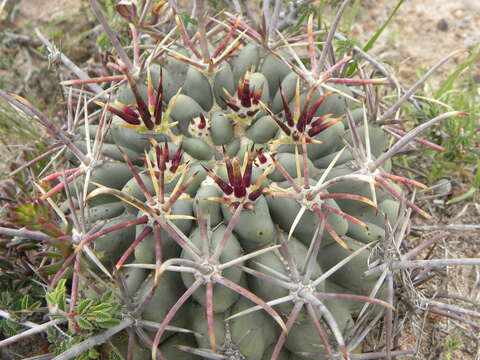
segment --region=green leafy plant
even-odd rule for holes
[[[479,59],[479,50],[475,48],[464,61],[460,62],[450,76],[440,84],[439,89],[432,93],[421,94],[422,108],[411,112],[411,116],[419,123],[432,116],[436,116],[444,110],[461,109],[465,110],[466,115],[458,118],[452,118],[431,129],[427,136],[443,147],[441,152],[434,153],[431,173],[429,174],[431,183],[441,178],[449,177],[459,174],[467,179],[473,186],[466,194],[460,195],[459,200],[472,195],[478,187],[475,182],[475,170],[478,160],[478,146],[480,139],[478,131],[477,120],[480,113],[480,107],[475,99],[478,91],[478,86],[471,84],[471,68]],[[409,161],[416,161],[414,155]],[[459,76],[463,76],[460,82]]]
[[[68,335],[55,329],[51,329],[48,334],[48,339],[52,343],[51,350],[56,354],[61,354],[102,330],[111,328],[117,326],[120,322],[122,307],[112,292],[108,292],[100,297],[94,299],[90,298],[81,299],[75,306],[70,305],[70,311],[68,311],[66,282],[63,278],[58,283],[54,290],[46,294],[46,300],[51,314],[54,319],[68,321],[71,335]],[[96,349],[88,349],[77,356],[77,359],[96,359],[101,355]]]
[[[445,340],[444,345],[444,350],[442,353],[442,358],[446,360],[451,360],[453,355],[451,353],[459,349],[462,344],[458,336],[458,334],[452,334]]]
[[[23,294],[19,291],[25,287],[25,281],[14,281],[10,279],[4,279],[4,284],[2,287],[2,292],[0,296],[0,309],[8,309],[8,315],[4,318],[0,319],[0,331],[9,336],[13,336],[17,334],[21,331],[21,327],[19,324],[26,321],[41,307],[41,300],[35,300],[30,294]]]

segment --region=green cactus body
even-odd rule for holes
[[[125,358],[128,356],[128,343],[129,341],[127,333],[120,333],[112,337],[112,343],[121,355]],[[133,352],[132,356],[133,360],[146,360],[151,359],[151,351],[140,345],[139,341],[135,340],[133,347]],[[111,351],[109,348],[108,350],[110,353]]]
[[[210,341],[208,332],[207,319],[206,312],[204,307],[198,304],[193,304],[191,308],[191,315],[192,329],[195,333],[196,340],[200,348],[210,348]],[[213,319],[215,339],[216,343],[221,347],[223,347],[225,342],[225,314],[221,313],[215,313]]]
[[[298,78],[295,73],[291,72],[286,75],[281,84],[281,88],[283,89],[287,103],[289,103],[294,97],[297,84]],[[271,101],[270,108],[274,114],[279,113],[283,109],[282,100],[281,96],[280,91],[277,91],[273,98],[272,103]]]
[[[379,204],[379,207],[381,211],[385,215],[387,219],[390,224],[394,224],[397,221],[399,213],[400,205],[398,201],[389,199],[386,199]]]
[[[141,165],[141,154],[127,147],[120,146],[116,144],[106,142],[102,144],[101,154],[107,158],[112,160],[123,161],[123,157],[119,149],[126,153],[127,155],[135,165]],[[73,143],[83,152],[87,152],[88,148],[86,142],[82,140],[78,140]],[[70,151],[67,151],[66,158],[74,164],[78,164],[78,161],[73,155]]]
[[[182,282],[179,274],[174,272],[166,272],[162,277],[150,300],[143,310],[142,318],[146,320],[161,323],[168,312],[182,294],[184,288],[181,284]],[[188,306],[183,306],[174,318],[172,324],[173,326],[184,327],[188,324],[189,318],[189,311]],[[153,278],[150,277],[145,280],[138,292],[139,292],[140,297],[146,294],[152,286]],[[161,343],[162,342],[174,334],[171,332],[166,332],[162,337]],[[155,334],[155,332],[148,330],[147,333]]]
[[[247,70],[255,71],[259,65],[260,59],[260,49],[257,45],[253,44],[248,44],[241,50],[234,64],[233,71],[235,85],[240,79],[240,78],[244,76]]]
[[[112,268],[130,245],[135,234],[135,228],[127,227],[107,234],[95,240],[94,245],[94,250],[97,256],[102,262],[102,263],[110,268]],[[134,219],[134,216],[120,216],[109,221],[105,226],[114,226]]]
[[[238,237],[243,248],[248,251],[252,251],[260,248],[273,242],[275,235],[275,231],[274,224],[271,218],[267,202],[263,196],[260,196],[255,203],[255,211],[243,211],[240,216],[234,230]],[[226,206],[222,205],[222,213],[225,221],[228,222],[231,218],[232,215]]]
[[[275,344],[272,344],[266,349],[263,355],[261,360],[271,360],[272,355],[275,347]],[[287,350],[283,348],[280,352],[277,358],[279,360],[292,360],[291,355]]]
[[[339,146],[343,146],[341,140],[345,132],[345,127],[342,122],[338,122],[320,133],[313,138],[321,143],[317,143],[307,144],[307,152],[309,159],[314,160],[319,158],[324,157],[334,152],[339,150]],[[287,144],[279,146],[279,151],[282,152],[295,153],[295,145],[291,144]],[[297,146],[299,154],[303,152],[300,146]],[[326,122],[331,120],[327,119]]]
[[[105,162],[95,168],[90,178],[91,182],[87,191],[90,192],[97,188],[93,183],[116,189],[121,189],[130,179],[132,175],[127,165],[123,163]],[[115,202],[119,199],[112,195],[103,194],[89,201],[89,206],[95,206],[107,203]],[[73,185],[72,190],[73,192]]]
[[[169,338],[158,347],[164,357],[168,359],[183,360],[197,360],[198,356],[179,349],[178,346],[186,346],[190,347],[195,348],[197,344],[193,335],[191,334],[177,333]],[[145,360],[151,359],[151,353],[149,350],[148,356]]]
[[[118,216],[122,214],[124,210],[124,203],[120,201],[116,201],[118,202],[113,202],[99,205],[88,208],[88,218],[90,222],[94,223],[98,221],[104,220],[111,219]]]
[[[281,255],[278,249],[261,255],[248,262],[249,267],[261,272],[265,265],[274,270],[287,276],[291,273],[291,269],[288,269],[285,258]],[[252,276],[249,280],[251,290],[262,298],[269,301],[281,298],[289,294],[289,290],[279,286],[272,282],[267,282]],[[295,260],[299,272],[301,272],[305,264],[308,250],[304,244],[292,236],[288,241],[288,248],[291,255]],[[282,314],[287,314],[291,312],[293,305],[292,303],[279,304],[277,308]],[[311,274],[312,278],[318,278],[322,273],[320,266],[316,263]],[[316,287],[316,291],[324,292],[324,284],[322,283]]]
[[[241,353],[246,359],[257,360],[261,360],[264,352],[270,345],[274,343],[278,335],[278,327],[266,316],[264,312],[257,312],[235,318],[229,321],[232,341],[237,344]],[[252,306],[254,304],[244,298],[240,298],[231,309],[231,313],[234,314]]]
[[[205,216],[209,216],[211,224],[214,226],[222,221],[222,216],[220,203],[207,199],[221,196],[221,191],[218,187],[214,185],[202,184],[196,193],[195,199],[199,201],[201,210]],[[194,206],[194,213],[197,217],[196,209]]]
[[[126,289],[129,296],[134,297],[137,293],[148,274],[148,272],[146,269],[131,267],[125,268],[124,273]]]
[[[320,117],[329,114],[333,117],[338,117],[342,116],[345,112],[345,106],[350,108],[352,104],[352,100],[336,92],[334,94],[326,98],[323,104],[320,106],[315,115]],[[351,97],[353,96],[352,91],[346,86],[342,84],[334,84],[333,88]]]
[[[201,160],[205,161],[211,159],[213,155],[213,148],[203,141],[204,140],[193,138],[185,138],[182,143],[182,147],[185,151],[187,153],[197,160]]]
[[[338,284],[340,284],[344,287],[363,295],[368,295],[377,281],[378,277],[373,275],[367,277],[362,274],[369,269],[368,268],[370,252],[365,250],[355,257],[331,276],[331,280]],[[345,249],[338,244],[334,243],[322,248],[318,256],[318,260],[323,270],[326,271],[351,254],[351,251]],[[345,239],[345,241],[351,249],[356,250],[360,248],[363,244],[352,239]]]
[[[361,242],[365,243],[369,243],[369,242],[382,240],[385,236],[385,232],[384,228],[374,224],[365,221],[367,228],[354,223],[350,223],[347,235],[352,238]]]
[[[191,136],[189,129],[189,125],[191,120],[199,116],[203,111],[202,107],[192,98],[184,94],[180,94],[176,97],[171,99],[170,103],[173,107],[172,111],[171,116],[174,121],[178,121],[178,125],[179,129],[183,135],[187,136]]]
[[[213,100],[214,100],[211,88],[210,83],[206,76],[192,67],[190,67],[187,72],[187,75],[185,80],[184,87],[186,94],[197,102],[205,111],[209,111],[213,104]]]
[[[270,92],[269,88],[268,81],[264,75],[262,73],[258,72],[254,72],[249,74],[250,86],[252,90],[256,93],[261,90],[262,92],[261,101],[265,103],[268,103],[270,99]]]
[[[152,231],[135,249],[135,259],[140,263],[151,264],[155,262],[156,244],[154,233]],[[166,259],[174,257],[180,252],[180,248],[168,233],[162,229],[161,231],[162,253],[163,251],[162,258]],[[178,200],[173,206],[170,214],[179,215],[184,215],[191,216],[193,213],[191,201],[182,200]],[[172,222],[185,234],[189,234],[192,226],[192,220],[173,220]],[[145,227],[140,224],[137,228],[137,237],[141,234]],[[140,212],[139,217],[143,215]]]
[[[211,132],[212,140],[214,145],[226,145],[230,143],[233,139],[234,135],[234,129],[232,121],[222,113],[214,113],[211,118]]]
[[[127,84],[120,87],[119,88],[116,93],[116,100],[117,100],[126,105],[136,104],[136,99],[131,87]],[[147,98],[147,88],[144,84],[140,83],[141,84],[137,84],[140,95],[145,99]]]
[[[380,156],[388,147],[388,139],[386,133],[380,127],[368,125],[368,130],[370,141],[371,152],[374,157]],[[364,146],[365,146],[365,136],[361,136],[365,134],[365,128],[363,125],[357,127],[357,131]],[[345,139],[351,144],[353,143],[352,138],[352,134],[349,129],[345,134]]]
[[[288,66],[276,56],[272,54],[268,54],[263,58],[263,62],[261,66],[261,72],[266,78],[268,82],[271,94],[274,94],[278,91],[279,85],[285,77],[290,71]]]
[[[108,234],[95,240],[93,247],[99,259],[112,269],[132,243],[138,244],[120,271],[135,309],[151,290],[155,273],[159,278],[152,296],[138,317],[161,325],[172,308],[177,311],[168,325],[181,327],[192,332],[165,330],[162,334],[159,349],[167,360],[188,360],[196,358],[262,360],[271,359],[276,348],[280,360],[304,359],[328,355],[313,319],[318,318],[335,352],[342,350],[325,308],[330,312],[347,341],[364,300],[337,294],[369,296],[379,277],[363,275],[377,255],[370,246],[325,279],[315,280],[364,245],[385,240],[387,226],[399,221],[402,189],[397,183],[407,182],[397,176],[380,177],[392,169],[389,159],[378,168],[374,162],[390,147],[385,126],[365,125],[365,119],[374,116],[350,98],[362,99],[348,81],[332,78],[352,64],[344,63],[332,73],[304,72],[315,61],[302,56],[298,59],[283,48],[288,42],[275,43],[275,37],[258,41],[265,34],[227,16],[227,21],[207,25],[208,39],[201,40],[201,31],[193,32],[194,23],[179,29],[181,35],[149,58],[147,43],[142,43],[141,64],[122,74],[128,83],[119,87],[113,95],[113,102],[102,105],[113,114],[112,124],[106,136],[100,160],[93,167],[88,192],[88,223],[100,225],[99,221],[110,219],[106,226],[131,222],[138,224]],[[94,118],[89,133],[81,126],[72,139],[79,149],[87,153],[87,135],[92,142],[99,128]],[[151,350],[135,339],[133,359],[151,359]],[[76,158],[72,151],[65,156],[82,171],[91,163]],[[158,248],[155,233],[161,237],[162,264],[153,270]],[[114,340],[125,355],[125,331]],[[136,323],[153,340],[156,330]],[[232,37],[221,48],[225,29],[231,31]],[[237,313],[255,306],[257,310],[237,317]],[[376,298],[386,298],[386,289],[381,286]],[[347,122],[346,109],[352,114],[353,122]],[[290,317],[293,309],[298,312],[295,322]],[[182,23],[183,16],[175,16],[176,25]],[[206,310],[211,299],[214,314]],[[286,341],[280,331],[287,326]],[[62,209],[68,210],[69,203],[63,202]],[[374,312],[385,309],[377,304]],[[233,54],[222,55],[225,48]],[[338,90],[330,94],[328,87]],[[309,34],[301,41],[310,41]],[[81,198],[74,206],[81,207]]]
[[[277,125],[270,116],[266,115],[267,116],[263,116],[253,123],[246,131],[246,136],[255,143],[264,144],[273,139],[276,134],[278,130],[278,126]]]
[[[169,73],[170,73],[174,83],[179,85],[175,92],[176,92],[185,81],[189,67],[186,63],[175,58],[176,57],[167,56],[162,58],[163,62],[163,69],[168,69]],[[175,51],[183,55],[189,54],[182,48],[176,48]],[[166,99],[166,102],[170,101],[171,97]]]
[[[162,75],[162,85],[164,97],[164,101],[168,102],[174,97],[181,87],[185,80],[182,76],[174,72],[176,70],[174,66],[160,68],[159,66],[154,65],[151,67],[152,81],[155,85],[159,83],[160,75],[160,71]],[[180,70],[180,74],[183,72]]]
[[[234,73],[233,75],[232,69],[229,63],[225,63],[215,76],[213,86],[213,91],[215,99],[216,104],[225,110],[227,106],[223,100],[228,92],[228,94],[233,94],[235,90]]]
[[[214,285],[213,294],[213,310],[220,313],[227,311],[238,298],[239,294],[221,285]],[[243,251],[237,239],[231,235],[220,256],[220,263],[224,263],[239,257],[242,255]],[[238,283],[244,282],[244,273],[238,268],[234,267],[223,270],[223,276],[233,282]],[[226,226],[220,225],[212,234],[210,242],[210,249],[213,251],[225,232]],[[203,286],[193,294],[194,299],[201,304],[205,306],[205,287]],[[202,248],[202,242],[200,236],[199,230],[195,228],[190,237],[192,241],[198,248]],[[191,286],[195,280],[191,273],[182,273],[182,279],[186,287]],[[184,250],[181,257],[188,259],[192,259]]]
[[[75,139],[78,140],[84,141],[86,140],[87,130],[85,126],[80,126],[82,127],[78,127],[75,131]],[[95,140],[96,135],[100,128],[99,125],[93,124],[89,124],[88,127],[88,133],[90,140]],[[103,138],[106,143],[114,143],[114,139],[112,135],[111,131],[110,131],[105,134],[104,138]]]
[[[315,159],[313,162],[316,167],[320,169],[326,169],[330,164],[337,156],[341,150],[339,150],[325,156]],[[337,159],[336,163],[338,166],[346,163],[353,160],[353,157],[351,153],[347,151],[343,151],[339,158]]]
[[[130,195],[139,200],[144,201],[146,200],[146,196],[143,193],[138,183],[133,176],[125,185],[122,189],[123,193]],[[139,175],[142,181],[145,185],[150,194],[154,194],[154,189],[151,177],[149,174],[140,173]],[[138,213],[138,209],[128,203],[124,202],[125,210],[129,213],[134,214]]]
[[[293,353],[302,352],[317,354],[325,354],[326,352],[323,342],[322,342],[314,325],[309,318],[304,321],[297,321],[290,331],[285,344],[286,348]],[[327,307],[335,320],[341,332],[343,332],[353,325],[353,321],[347,308],[339,304],[330,303]]]
[[[114,116],[112,122],[110,133],[111,133],[115,144],[123,148],[127,149],[127,154],[131,160],[133,159],[128,152],[128,148],[133,154],[138,154],[143,156],[144,149],[148,149],[150,145],[147,137],[151,137],[160,142],[166,141],[167,137],[162,134],[155,134],[141,133],[133,129],[128,128],[124,126],[125,122],[116,116]],[[117,160],[124,160],[121,158]]]
[[[279,153],[276,158],[283,167],[293,178],[297,178],[297,166],[296,155],[289,153]],[[281,182],[286,180],[277,168],[275,171],[268,175],[269,179],[276,182]],[[308,170],[312,177],[316,175],[317,170],[311,162],[307,158]],[[300,164],[300,170],[302,174],[304,170],[303,167],[304,165],[302,161]]]
[[[289,199],[277,198],[269,196],[268,201],[270,210],[275,223],[279,225],[285,232],[289,233],[295,219],[301,208],[300,204],[293,200]],[[320,223],[320,220],[317,214],[309,210],[306,210],[293,231],[293,235],[303,242],[304,244],[309,245],[314,237],[316,230]],[[327,218],[332,227],[339,236],[343,236],[348,231],[348,224],[347,220],[335,214],[327,213]],[[335,241],[329,234],[325,233],[322,239],[322,247]],[[324,201],[333,208],[340,209],[333,199],[328,199]]]

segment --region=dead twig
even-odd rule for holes
[[[57,47],[53,44],[42,34],[38,28],[36,28],[35,31],[37,35],[44,45],[45,45],[49,52],[49,58],[58,59],[71,71],[80,79],[87,80],[91,78],[82,70],[69,59],[66,55],[59,51]],[[97,95],[104,91],[99,85],[95,84],[88,84],[87,86]]]
[[[411,229],[417,231],[434,231],[438,230],[445,231],[466,231],[464,232],[473,231],[480,231],[480,225],[458,224],[454,224],[452,225],[432,225],[416,226],[412,226]]]
[[[401,261],[394,261],[389,264],[384,264],[374,268],[365,272],[365,276],[368,276],[380,273],[386,269],[394,270],[414,268],[434,268],[451,266],[476,265],[476,266],[480,265],[480,258],[457,258],[455,259],[443,259],[423,260]]]
[[[53,360],[66,360],[74,358],[79,355],[95,346],[100,345],[104,343],[110,338],[117,333],[132,325],[134,323],[134,319],[128,318],[123,320],[116,326],[107,330],[100,334],[92,336],[80,343],[72,347],[66,351],[59,355],[53,358]]]
[[[453,57],[465,51],[463,50],[458,50],[451,53],[443,58],[439,61],[423,76],[403,95],[398,101],[385,112],[379,120],[380,121],[384,121],[395,113],[401,106],[404,103],[425,83],[425,81],[431,77],[435,71]]]
[[[10,345],[36,334],[46,331],[49,327],[55,326],[64,322],[66,322],[66,319],[54,319],[43,324],[37,325],[19,334],[10,337],[1,341],[0,342],[0,348]]]
[[[31,239],[33,240],[49,242],[53,240],[51,237],[43,233],[35,231],[21,230],[2,227],[0,227],[0,235],[2,235],[12,237],[18,237],[27,239]]]
[[[103,14],[96,0],[90,0],[90,4],[98,21],[100,22],[105,32],[114,46],[118,54],[122,61],[127,67],[129,70],[133,70],[133,65],[115,33],[111,28],[108,23]]]

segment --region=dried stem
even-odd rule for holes
[[[52,122],[42,113],[25,100],[24,99],[0,90],[0,97],[2,97],[12,104],[14,106],[19,109],[27,115],[33,118],[38,121],[41,125],[45,127],[46,131],[50,133],[53,137],[60,141],[67,146],[72,153],[76,156],[79,161],[86,165],[90,164],[90,159],[85,156],[64,132],[63,130],[59,128]]]
[[[199,26],[198,28],[199,34],[199,40],[203,58],[205,63],[209,63],[210,57],[207,41],[206,28],[205,11],[204,0],[195,0],[196,9],[197,13],[197,18]]]
[[[130,326],[134,323],[134,319],[128,318],[123,320],[116,326],[107,330],[100,334],[90,337],[77,345],[74,346],[69,349],[61,354],[53,358],[53,360],[68,360],[74,358],[79,355],[95,346],[100,345],[104,343],[114,335],[121,331]]]
[[[475,311],[470,310],[454,305],[447,304],[433,300],[425,299],[421,302],[425,305],[431,306],[435,306],[437,308],[462,314],[474,317],[480,319],[480,313]]]
[[[204,282],[204,280],[200,278],[195,281],[182,295],[177,301],[170,309],[156,333],[152,346],[152,358],[155,359],[157,354],[157,348],[160,342],[162,336],[166,328],[169,323],[173,318],[180,308],[190,297]]]
[[[384,322],[385,324],[385,331],[386,353],[386,359],[389,360],[392,358],[391,351],[393,343],[393,312],[391,308],[387,308],[385,314]],[[387,275],[387,295],[389,304],[393,304],[394,289],[393,288],[393,277],[391,273]]]
[[[7,176],[11,177],[25,169],[40,161],[48,158],[55,153],[59,151],[61,151],[62,150],[58,148],[62,146],[63,145],[57,144],[59,145],[56,145],[51,149],[33,159],[22,165],[17,168],[9,174]]]
[[[332,46],[332,42],[338,25],[344,11],[350,0],[344,0],[342,4],[336,14],[328,33],[328,35],[323,48],[319,61],[318,61],[316,69],[313,69],[314,73],[318,74],[324,66],[326,61],[327,56]]]
[[[401,105],[409,99],[437,69],[447,62],[452,57],[464,51],[462,50],[458,50],[451,53],[442,59],[438,62],[423,76],[403,95],[396,103],[383,114],[379,121],[383,121],[391,116],[399,109]]]
[[[114,46],[118,54],[122,61],[127,67],[129,70],[133,70],[133,65],[115,33],[110,27],[101,10],[98,5],[97,0],[90,0],[90,4],[97,19],[101,24],[105,32]]]
[[[2,235],[10,237],[16,237],[34,240],[45,242],[51,242],[55,239],[43,233],[35,231],[21,230],[14,229],[2,227],[0,227],[0,235]]]
[[[471,265],[476,266],[480,265],[480,258],[459,258],[455,259],[444,259],[424,260],[402,261],[395,261],[389,264],[384,264],[374,268],[365,272],[365,276],[369,276],[380,273],[386,269],[394,270],[414,268],[434,268],[450,266],[456,266]]]
[[[38,325],[34,327],[19,334],[10,337],[1,341],[0,342],[0,348],[10,345],[36,334],[46,331],[49,328],[60,324],[66,322],[66,319],[55,319],[42,324]]]
[[[449,234],[445,233],[440,233],[433,237],[427,241],[421,244],[415,248],[411,250],[402,256],[402,260],[408,260],[415,256],[419,253],[424,249],[432,245],[437,242],[437,241],[442,240]]]
[[[287,27],[291,25],[296,23],[296,19],[298,14],[302,8],[311,3],[315,1],[313,0],[296,0],[289,2],[285,17],[283,19],[279,24],[278,27],[278,31],[282,31],[283,30]]]
[[[151,5],[152,0],[146,0],[143,7],[139,20],[138,19],[138,23],[141,27],[142,26],[148,11]]]
[[[281,0],[275,0],[275,1],[272,20],[268,29],[267,28],[268,34],[268,40],[272,34],[276,34],[277,25],[280,18],[280,13],[282,2]]]
[[[467,113],[460,111],[452,111],[440,115],[418,126],[409,132],[393,145],[388,151],[384,153],[376,160],[371,168],[371,172],[375,170],[382,166],[388,159],[393,157],[396,154],[406,145],[422,132],[430,127],[435,124],[445,119],[456,116],[463,116]]]
[[[480,323],[475,322],[465,318],[464,316],[456,315],[449,311],[444,311],[431,307],[427,309],[428,312],[436,314],[442,316],[450,318],[469,325],[475,328],[479,328],[480,330]]]
[[[416,226],[412,226],[411,228],[412,230],[421,231],[434,231],[438,230],[445,231],[462,231],[466,232],[471,231],[480,231],[480,225],[458,224],[453,224],[449,225],[434,225]]]
[[[61,52],[42,34],[38,28],[36,28],[35,31],[37,35],[45,46],[46,46],[49,52],[51,57],[54,58],[59,57],[62,62],[65,66],[82,80],[87,80],[91,78],[88,75],[76,65],[66,56]],[[87,85],[96,95],[103,93],[104,90],[97,84],[89,84]]]

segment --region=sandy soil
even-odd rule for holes
[[[415,80],[415,74],[421,69],[429,68],[442,57],[455,50],[470,50],[480,44],[480,0],[456,0],[452,1],[440,0],[416,0],[414,1],[405,1],[400,8],[392,22],[381,36],[372,51],[379,59],[394,64],[397,78],[405,85],[412,84]],[[397,4],[397,0],[367,0],[362,2],[362,11],[353,29],[353,37],[367,41],[384,22]],[[441,68],[434,78],[433,84],[446,77],[465,54],[463,54]],[[480,64],[477,64],[476,68],[480,79]]]

